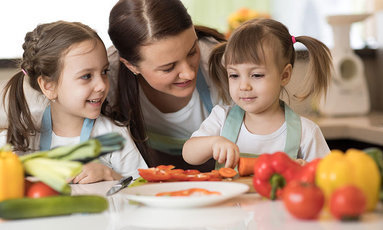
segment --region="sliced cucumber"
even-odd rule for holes
[[[77,195],[75,196],[54,196],[39,198],[29,198],[11,199],[0,202],[0,218],[7,219],[17,219],[30,218],[54,216],[65,215],[76,213],[96,213],[104,211],[108,208],[108,201],[104,197],[93,195]]]

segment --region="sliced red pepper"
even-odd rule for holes
[[[204,173],[201,173],[197,174],[193,174],[187,175],[188,180],[191,181],[206,181],[210,179],[209,175],[208,175]]]
[[[274,200],[281,195],[281,189],[288,183],[293,180],[294,176],[298,173],[301,168],[301,166],[293,160],[289,158],[287,154],[283,152],[278,152],[271,154],[263,154],[258,157],[254,165],[253,185],[255,189],[259,194],[272,200]]]
[[[171,175],[165,170],[161,170],[157,168],[149,168],[147,169],[138,169],[139,173],[139,175],[145,179],[145,180],[153,182],[160,181],[165,181],[170,179],[171,177]]]
[[[175,168],[175,166],[173,165],[160,165],[156,166],[157,169],[164,170],[171,170]]]
[[[193,169],[189,169],[184,171],[186,173],[184,174],[190,175],[194,175],[202,173],[198,170]]]
[[[169,180],[176,181],[186,181],[188,180],[187,173],[186,175],[183,169],[174,169],[167,172],[171,175],[171,179]]]
[[[216,191],[211,191],[201,188],[191,188],[189,189],[174,191],[157,193],[156,196],[189,196],[194,194],[197,193],[204,195],[221,195],[221,193]]]

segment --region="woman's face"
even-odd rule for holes
[[[193,26],[178,35],[165,38],[154,42],[149,45],[141,47],[140,52],[142,59],[132,72],[140,73],[149,85],[156,90],[166,94],[181,98],[190,96],[194,91],[196,84],[196,76],[198,71],[200,56],[200,52],[198,44],[198,40]]]

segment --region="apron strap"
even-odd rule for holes
[[[197,73],[197,78],[196,87],[203,103],[209,114],[211,113],[213,106],[209,89],[204,76],[201,70],[201,63]]]
[[[284,105],[285,113],[285,117],[287,129],[286,141],[285,146],[284,152],[288,154],[290,158],[295,159],[298,157],[298,152],[300,147],[301,139],[301,131],[302,133],[301,121],[300,117],[285,103],[282,101]]]
[[[52,136],[52,126],[51,113],[51,109],[50,105],[48,106],[47,106],[43,114],[42,122],[41,125],[40,146],[40,150],[44,150],[43,151],[52,149],[51,148]],[[83,125],[81,131],[80,138],[80,142],[82,142],[87,141],[90,137],[93,127],[95,119],[91,119],[85,118],[83,122]]]
[[[245,113],[243,109],[237,105],[234,105],[229,111],[223,126],[222,130],[221,135],[234,143],[236,143],[243,121],[244,115]],[[218,169],[224,167],[224,164],[221,164],[216,161],[215,168]]]

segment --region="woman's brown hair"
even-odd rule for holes
[[[186,9],[180,0],[119,0],[111,11],[109,19],[109,27],[108,32],[113,44],[118,51],[119,56],[130,62],[132,65],[136,65],[141,61],[140,50],[142,46],[154,41],[162,39],[171,36],[175,36],[192,27],[193,26],[191,18]],[[133,74],[124,64],[120,63],[117,84],[117,93],[114,99],[115,103],[109,116],[127,126],[130,126],[130,130],[138,148],[148,165],[151,166],[154,159],[148,155],[147,139],[143,117],[139,98],[138,77]],[[196,33],[199,38],[208,36],[213,37],[219,41],[225,40],[224,36],[215,30],[205,27],[199,26],[195,26]]]
[[[21,70],[13,76],[7,83],[4,90],[3,105],[8,97],[8,108],[7,115],[8,119],[7,138],[7,142],[11,144],[15,151],[28,151],[30,145],[29,137],[39,132],[39,128],[34,124],[28,104],[25,97],[23,87],[24,77],[28,77],[28,82],[33,89],[42,93],[37,80],[41,76],[47,81],[57,82],[62,69],[62,59],[70,47],[76,44],[87,40],[102,41],[95,31],[86,25],[76,22],[57,21],[52,23],[40,24],[32,31],[26,34],[24,43],[22,47],[24,51],[22,58],[19,64]]]
[[[281,70],[288,64],[294,65],[296,55],[292,36],[283,24],[273,19],[253,19],[244,23],[233,32],[227,43],[223,43],[216,47],[212,52],[211,58],[209,60],[209,67],[211,75],[214,81],[228,81],[226,66],[229,64],[254,63],[261,63],[265,64],[265,54],[271,54],[277,65]],[[326,94],[327,89],[332,70],[332,59],[330,51],[327,46],[320,41],[314,38],[306,36],[299,36],[294,38],[296,42],[299,42],[306,46],[309,54],[309,65],[306,79],[311,79],[307,83],[302,94],[298,96],[294,96],[302,100],[313,94],[314,99],[318,99],[322,94]],[[228,84],[224,90],[228,90]]]

